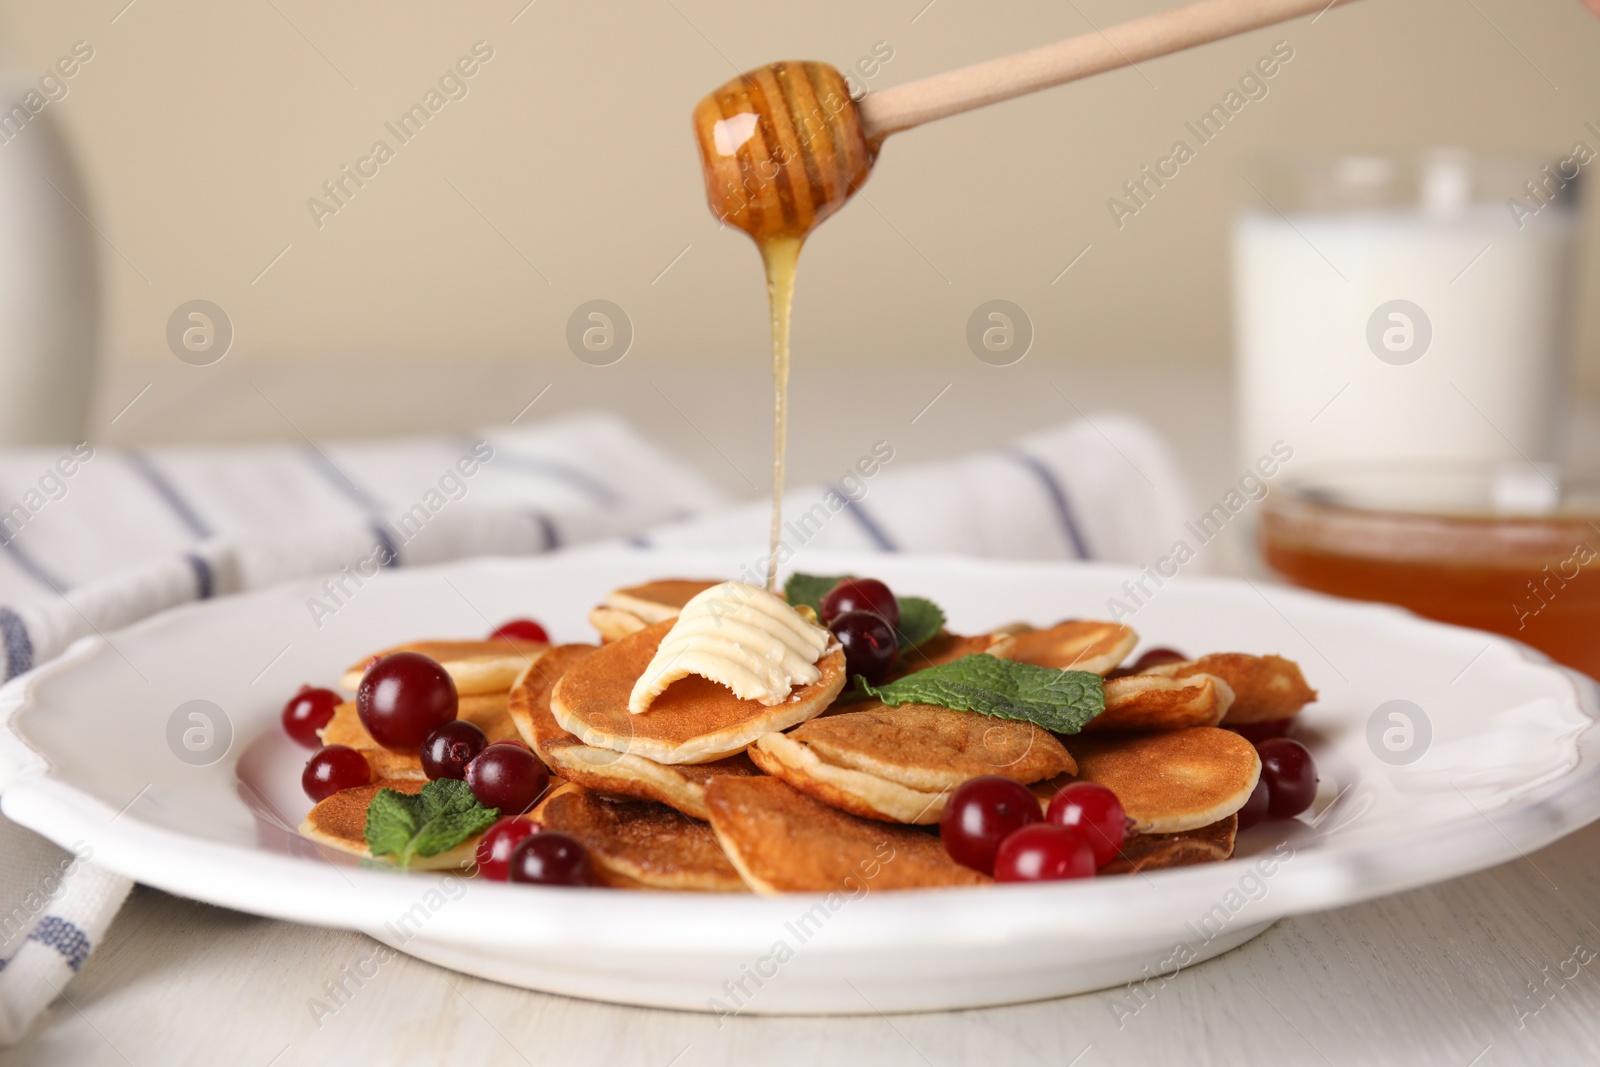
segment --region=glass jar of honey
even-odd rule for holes
[[[1327,466],[1276,486],[1265,501],[1258,537],[1265,563],[1292,584],[1339,596],[1392,603],[1437,620],[1504,634],[1540,649],[1558,661],[1600,679],[1600,470],[1580,471],[1532,464],[1415,462]]]

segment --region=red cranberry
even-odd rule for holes
[[[421,746],[420,756],[423,769],[430,781],[445,778],[464,779],[467,765],[488,746],[482,730],[472,723],[458,719],[444,724],[430,733]]]
[[[1243,724],[1238,724],[1228,727],[1255,744],[1274,738],[1286,736],[1294,721],[1293,717]]]
[[[1123,807],[1114,792],[1104,786],[1087,782],[1074,782],[1061,789],[1051,801],[1046,816],[1046,822],[1077,832],[1092,848],[1096,867],[1102,866],[1117,856],[1125,839],[1126,817]]]
[[[883,617],[891,627],[899,626],[900,614],[898,601],[887,585],[879,580],[846,578],[834,586],[820,601],[821,618],[826,626],[843,613],[860,610],[871,611]]]
[[[501,639],[543,643],[549,644],[549,635],[543,626],[534,620],[524,618],[511,620],[501,625],[490,636],[490,640]]]
[[[580,842],[564,834],[551,831],[542,831],[524,839],[513,848],[508,863],[509,882],[565,886],[585,886],[593,883],[593,869],[587,850]]]
[[[1094,876],[1097,867],[1094,849],[1078,832],[1047,823],[1036,823],[1019,828],[1006,837],[997,851],[994,863],[994,877],[1001,882],[1066,880]]]
[[[331,690],[303,685],[282,710],[282,725],[291,738],[303,746],[314,749],[321,744],[316,732],[327,726],[343,699],[339,694]]]
[[[541,828],[537,822],[515,816],[509,816],[500,819],[489,828],[480,840],[476,849],[476,862],[479,875],[492,880],[506,881],[508,877],[508,863],[514,847],[523,840],[537,833]]]
[[[1310,807],[1315,797],[1318,780],[1313,759],[1304,745],[1289,738],[1274,738],[1256,745],[1262,763],[1261,776],[1268,786],[1269,814],[1272,818],[1288,818],[1296,816]]]
[[[949,855],[959,863],[986,874],[993,874],[995,855],[1002,841],[1016,829],[1041,820],[1039,801],[1026,787],[1011,779],[991,775],[970,779],[957,788],[946,802],[940,821],[940,836]]]
[[[1186,662],[1188,658],[1182,652],[1166,647],[1158,647],[1147,650],[1134,661],[1132,668],[1135,673],[1144,671],[1157,666],[1175,663]]]
[[[361,721],[374,740],[389,750],[414,753],[433,730],[457,717],[459,701],[454,683],[443,667],[432,659],[414,652],[399,652],[382,657],[367,670],[358,687],[357,708]]]
[[[313,801],[319,802],[338,792],[371,784],[371,770],[362,754],[355,749],[342,745],[330,745],[319,750],[309,758],[302,773],[302,788]]]
[[[858,610],[841,613],[829,623],[829,629],[843,648],[848,673],[864,677],[870,683],[878,684],[885,680],[898,661],[898,642],[893,629],[883,617],[871,611]]]
[[[502,815],[518,815],[530,808],[548,786],[549,774],[544,764],[523,748],[497,744],[486,748],[466,766],[465,780],[480,803],[487,807],[497,808]]]

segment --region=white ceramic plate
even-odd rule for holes
[[[828,899],[542,889],[373,869],[321,855],[290,831],[309,807],[297,784],[305,753],[280,733],[276,713],[300,682],[331,684],[360,655],[410,638],[480,634],[513,615],[540,617],[558,640],[590,640],[585,613],[611,587],[656,576],[734,573],[729,557],[598,551],[516,561],[490,560],[386,574],[362,586],[318,629],[308,606],[311,584],[192,605],[73,647],[67,655],[0,690],[10,727],[0,735],[4,813],[63,845],[87,842],[97,863],[153,886],[220,905],[297,922],[360,929],[408,953],[458,970],[535,989],[634,1004],[754,1012],[865,1012],[970,1007],[1049,997],[1142,979],[1226,951],[1287,915],[1334,907],[1479,870],[1537,848],[1600,816],[1596,685],[1511,641],[1422,621],[1398,610],[1235,581],[1175,581],[1155,590],[1130,621],[1149,643],[1201,651],[1279,652],[1300,662],[1322,699],[1302,715],[1301,735],[1314,749],[1323,780],[1317,804],[1300,822],[1266,824],[1245,834],[1231,863],[1053,885],[862,893]],[[959,632],[978,632],[1015,620],[1105,615],[1133,572],[1103,567],[816,555],[802,561],[814,573],[874,573],[902,592],[935,597]],[[204,728],[179,707],[197,699],[222,709],[208,751],[178,759],[184,729],[203,749]],[[1407,741],[1397,708],[1413,723],[1408,765],[1379,759]]]

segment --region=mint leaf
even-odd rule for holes
[[[933,601],[918,597],[897,598],[900,610],[900,620],[896,628],[899,647],[903,649],[913,648],[936,636],[942,629],[945,622],[945,614]]]
[[[388,788],[379,791],[369,804],[364,837],[373,856],[394,854],[396,866],[407,867],[415,856],[429,857],[444,852],[488,828],[498,818],[498,809],[485,807],[475,798],[466,783],[451,779],[441,779],[428,782],[418,794],[410,795]]]
[[[891,706],[916,702],[1003,718],[1028,721],[1055,733],[1074,734],[1104,710],[1103,679],[1098,675],[1082,671],[1066,671],[1019,663],[984,654],[972,654],[952,662],[921,670],[878,688],[857,677],[857,686]]]
[[[914,647],[937,635],[944,625],[945,617],[941,609],[931,601],[918,597],[897,597],[901,615],[897,631],[898,646],[903,649]],[[807,605],[821,617],[821,599],[839,582],[854,575],[824,576],[810,575],[796,572],[790,576],[784,587],[785,599],[793,606]]]
[[[365,836],[369,849],[374,856],[399,853],[415,835],[419,825],[416,798],[385,787],[377,793],[368,805],[365,828]]]

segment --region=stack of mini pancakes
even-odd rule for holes
[[[584,843],[601,883],[619,887],[712,891],[819,892],[982,884],[990,879],[949,859],[935,831],[945,802],[956,787],[975,776],[1000,775],[1030,786],[1045,805],[1061,786],[1075,780],[1102,783],[1118,795],[1129,819],[1130,837],[1105,874],[1227,859],[1232,853],[1239,811],[1257,783],[1261,765],[1252,744],[1227,726],[1290,718],[1316,697],[1295,664],[1279,657],[1228,653],[1111,676],[1105,683],[1106,710],[1081,733],[1064,739],[1030,723],[927,705],[888,706],[847,693],[844,657],[836,648],[817,663],[822,676],[774,707],[735,697],[729,689],[693,675],[674,683],[644,715],[627,712],[628,695],[686,602],[714,581],[668,580],[615,591],[590,615],[604,643],[555,646],[436,642],[406,647],[440,659],[462,692],[461,715],[483,728],[490,740],[517,738],[531,746],[553,773],[552,789],[526,817]],[[1045,629],[1017,626],[977,637],[943,633],[903,655],[902,674],[978,652],[1047,667],[1112,674],[1139,642],[1133,630],[1115,623],[1073,620]],[[382,783],[413,792],[424,783],[419,760],[376,746],[347,703],[324,731],[324,742],[349,744],[365,753]],[[326,799],[308,816],[304,833],[324,844],[365,855],[361,812],[379,784]],[[469,864],[473,840],[432,859],[431,867]],[[360,665],[344,680],[348,689],[360,680]]]

